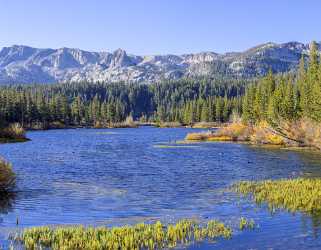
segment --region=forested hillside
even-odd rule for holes
[[[148,121],[176,121],[187,124],[199,121],[227,121],[233,109],[240,109],[241,105],[240,100],[236,98],[242,96],[247,82],[243,80],[215,80],[203,79],[199,80],[191,79],[185,79],[174,81],[167,81],[150,85],[140,84],[110,83],[72,83],[49,85],[8,86],[0,88],[0,113],[2,126],[17,122],[28,128],[48,128],[51,124],[71,126],[101,126],[124,121],[128,116],[132,116],[135,120]]]
[[[313,43],[311,49],[309,62],[307,64],[302,56],[297,76],[287,75],[279,77],[274,77],[271,72],[256,85],[251,85],[246,91],[243,104],[243,116],[244,120],[253,123],[263,120],[267,120],[274,124],[279,124],[281,120],[294,121],[303,118],[307,118],[317,122],[321,122],[321,65],[315,43]]]

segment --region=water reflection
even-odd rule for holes
[[[311,221],[313,232],[314,237],[316,238],[320,236],[321,230],[321,211],[320,211],[313,213],[311,217]]]
[[[0,195],[0,214],[5,214],[11,211],[13,207],[14,202],[16,198],[16,193],[12,192],[1,192]]]

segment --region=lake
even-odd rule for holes
[[[272,215],[265,206],[258,207],[250,200],[241,198],[226,189],[239,180],[259,180],[273,178],[288,178],[302,176],[321,176],[321,157],[318,153],[298,152],[264,148],[232,143],[206,143],[184,144],[176,143],[182,140],[188,132],[199,131],[195,129],[177,128],[164,129],[149,127],[142,127],[135,129],[81,129],[34,131],[27,134],[31,141],[25,143],[5,144],[0,145],[0,155],[12,163],[17,176],[17,192],[13,196],[0,198],[0,245],[8,246],[6,239],[9,233],[31,226],[71,224],[100,225],[112,226],[159,220],[165,222],[173,222],[181,218],[196,218],[201,220],[218,219],[237,227],[238,219],[242,216],[254,219],[258,227],[254,231],[236,232],[231,240],[220,240],[216,243],[205,243],[192,245],[185,248],[193,249],[321,249],[321,217],[311,217],[299,213],[293,214],[280,211]],[[17,217],[20,223],[16,227]]]

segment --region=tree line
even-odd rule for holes
[[[103,124],[122,122],[129,116],[136,120],[151,121],[177,121],[188,124],[199,121],[227,121],[230,114],[235,107],[241,108],[237,97],[243,96],[246,84],[246,80],[202,79],[183,79],[172,81],[165,81],[160,83],[150,84],[102,83],[91,83],[87,82],[46,85],[28,85],[24,86],[16,85],[0,87],[0,126],[5,126],[11,123],[19,123],[28,129],[40,124],[44,128],[56,123],[68,126],[94,126],[98,123]]]

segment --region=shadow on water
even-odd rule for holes
[[[17,195],[15,192],[1,192],[0,195],[0,214],[5,214],[9,213],[12,209],[14,203],[16,199]]]

